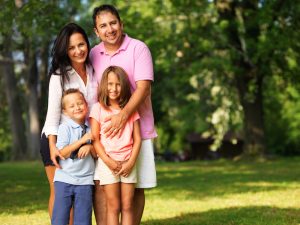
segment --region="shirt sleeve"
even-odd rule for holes
[[[64,148],[66,146],[70,144],[70,135],[71,135],[69,127],[65,124],[61,124],[58,129],[57,140],[56,147],[60,150]]]
[[[135,60],[134,77],[135,81],[145,80],[149,80],[154,81],[154,78],[153,65],[151,53],[149,49],[145,44],[141,42],[141,43],[136,46],[135,55]]]
[[[134,122],[139,119],[140,119],[139,113],[137,111],[135,112],[134,113],[131,117],[131,120]]]
[[[95,105],[94,103],[91,109],[91,111],[89,115],[90,118],[94,118],[100,125],[100,105],[99,103],[95,103]]]
[[[49,84],[48,105],[47,113],[44,128],[44,132],[46,136],[51,135],[57,135],[59,123],[60,123],[61,115],[61,105],[62,93],[61,80],[60,82],[61,77],[57,75],[51,75],[50,81]]]

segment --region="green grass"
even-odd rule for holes
[[[300,225],[300,158],[287,158],[263,162],[235,162],[227,161],[172,163],[157,163],[159,187],[147,191],[146,206],[142,225],[238,225]],[[38,162],[18,162],[14,163],[0,163],[0,225],[45,225],[49,224],[47,209],[48,186],[43,166]]]

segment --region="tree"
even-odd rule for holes
[[[241,1],[221,0],[214,3],[219,15],[218,22],[219,24],[223,23],[226,40],[222,45],[229,51],[231,64],[235,66],[233,71],[234,75],[234,83],[239,95],[240,102],[243,108],[244,118],[243,122],[244,124],[245,146],[244,150],[246,155],[263,155],[265,152],[265,136],[264,103],[264,90],[268,87],[264,80],[269,76],[274,76],[276,68],[281,69],[286,68],[287,62],[281,58],[287,54],[286,48],[296,48],[289,41],[289,36],[293,37],[295,32],[292,28],[296,28],[296,20],[297,15],[293,9],[293,3],[290,1],[277,0],[269,1],[253,1],[245,0]]]
[[[0,69],[1,76],[4,81],[5,92],[9,108],[9,117],[11,128],[13,144],[12,145],[12,159],[20,159],[24,158],[26,150],[26,140],[24,130],[24,123],[22,117],[22,109],[20,108],[21,104],[20,98],[18,90],[18,81],[15,74],[14,67],[15,63],[12,54],[12,50],[13,31],[14,27],[13,24],[13,20],[15,16],[18,9],[12,1],[5,1],[3,9],[5,10],[0,14],[1,28],[1,33],[0,35],[2,40],[1,45],[0,65],[1,71]],[[6,23],[3,22],[6,21]]]

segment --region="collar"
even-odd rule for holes
[[[77,74],[76,70],[70,65],[66,67],[67,70],[69,75],[72,75]],[[88,75],[92,75],[93,73],[93,68],[89,65],[85,65],[86,69]]]
[[[77,128],[81,127],[80,124],[79,124],[67,116],[66,117],[66,122],[65,120],[66,124],[67,124],[71,126],[73,128]],[[88,121],[86,120],[84,124],[88,127]]]

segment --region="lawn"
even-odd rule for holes
[[[146,192],[147,200],[142,225],[149,225],[267,225],[300,225],[300,158],[282,158],[264,162],[234,162],[225,160],[205,162],[199,161],[180,163],[167,163],[159,162],[157,166],[159,187]],[[47,203],[48,187],[42,164],[38,162],[18,162],[14,163],[0,163],[0,170],[0,225],[48,225]]]

